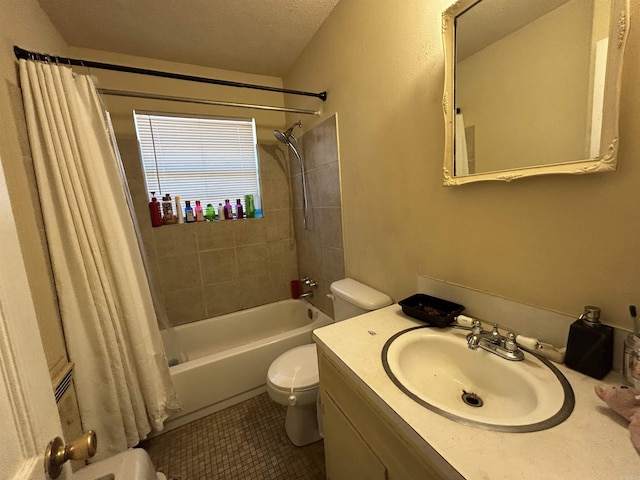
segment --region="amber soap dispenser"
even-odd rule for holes
[[[584,306],[584,312],[570,327],[565,360],[565,364],[570,368],[578,371],[597,379],[601,379],[612,369],[613,351],[613,328],[601,323],[600,318],[601,309],[594,306]]]

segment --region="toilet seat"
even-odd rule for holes
[[[317,356],[317,349],[315,344],[309,344],[294,348],[282,354],[273,362],[269,368],[267,377],[268,381],[272,388],[284,392],[288,392],[292,390],[299,392],[312,390],[318,387],[319,383],[319,378]]]

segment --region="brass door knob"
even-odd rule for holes
[[[92,430],[90,430],[68,445],[65,445],[63,440],[59,437],[54,438],[49,444],[45,452],[44,465],[45,473],[52,479],[58,478],[62,470],[64,463],[68,460],[80,460],[90,458],[95,455],[97,448],[97,438],[96,433]]]

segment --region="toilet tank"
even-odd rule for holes
[[[334,316],[335,322],[351,318],[389,305],[393,302],[389,296],[381,292],[350,278],[347,278],[333,282],[330,286],[330,289],[333,295]]]

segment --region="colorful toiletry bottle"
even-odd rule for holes
[[[210,203],[206,205],[205,214],[205,219],[210,222],[215,220],[215,210],[212,204]]]
[[[204,222],[205,220],[204,216],[204,212],[199,200],[196,200],[195,213],[195,218],[196,222]]]
[[[568,367],[597,379],[602,379],[612,369],[613,351],[613,328],[600,322],[600,308],[593,306],[584,306],[584,312],[570,327],[565,358],[565,363]]]
[[[245,201],[246,217],[249,218],[255,218],[255,210],[254,199],[253,195],[245,195]]]
[[[150,214],[153,227],[158,227],[164,224],[162,217],[161,210],[161,206],[155,197],[155,192],[151,192],[152,197],[149,203]]]
[[[181,196],[176,196],[175,199],[176,208],[177,216],[177,223],[182,224],[184,223],[184,219],[181,206],[180,197]]]
[[[244,213],[242,204],[239,198],[236,201],[236,215],[237,219],[243,219],[244,217]]]
[[[186,223],[190,223],[195,222],[195,217],[193,209],[190,204],[190,201],[185,201],[185,215],[184,215]]]
[[[225,220],[224,212],[224,208],[222,204],[220,203],[219,202],[218,211],[218,219],[221,220]]]
[[[225,220],[232,220],[233,218],[233,211],[232,206],[229,201],[229,199],[225,199],[225,204],[223,208],[224,212],[224,216]]]
[[[162,199],[162,206],[163,220],[164,224],[176,224],[178,220],[176,216],[173,213],[173,207],[170,195],[166,194]]]

